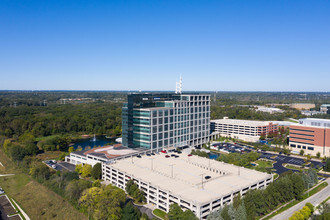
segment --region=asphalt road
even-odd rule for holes
[[[272,218],[270,219],[275,220],[280,220],[289,219],[293,214],[295,212],[303,208],[303,207],[308,202],[315,206],[319,205],[320,203],[329,197],[330,193],[330,179],[326,180],[326,181],[329,185],[325,188],[324,189],[305,200],[299,203],[287,210],[279,214]]]

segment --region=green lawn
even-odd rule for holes
[[[270,161],[258,160],[254,162],[259,165],[258,166],[258,167],[263,168],[272,167],[272,162]]]
[[[38,137],[34,140],[38,142],[39,141],[44,140],[48,140],[58,136],[60,135],[52,135],[50,136]]]
[[[289,169],[302,170],[304,170],[302,168],[291,165],[286,165],[285,167]]]
[[[87,219],[84,215],[77,210],[66,200],[43,185],[35,181],[28,175],[22,172],[16,167],[16,163],[13,163],[0,149],[0,160],[4,165],[5,173],[11,173],[16,174],[11,176],[6,176],[0,177],[0,185],[4,190],[8,196],[10,198],[14,199],[17,203],[27,214],[31,219],[70,219],[74,220]]]
[[[167,213],[159,209],[155,209],[153,212],[153,214],[165,220],[166,218],[167,220]]]

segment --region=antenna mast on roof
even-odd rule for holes
[[[181,94],[182,92],[182,77],[180,74],[180,78],[179,82],[176,82],[176,88],[175,93],[177,94]]]

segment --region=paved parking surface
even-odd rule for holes
[[[274,163],[274,169],[276,169],[275,173],[281,174],[292,169],[288,169],[284,167],[283,168],[283,164],[290,164],[300,166],[306,162],[303,159],[290,156],[280,155],[262,152],[261,153],[261,158],[265,158],[271,160],[276,161],[278,162]],[[310,163],[307,167],[311,166],[312,163],[314,167],[319,167],[323,166],[323,163],[315,161],[311,161],[311,165]],[[271,158],[274,157],[275,155],[275,158]]]

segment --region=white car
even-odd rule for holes
[[[56,169],[58,167],[54,164],[53,163],[52,168]]]

